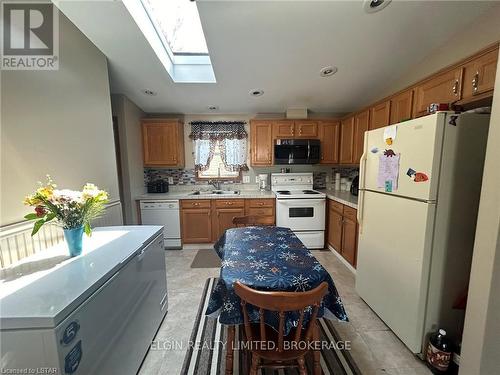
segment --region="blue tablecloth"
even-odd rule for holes
[[[261,227],[230,228],[223,234],[214,247],[222,261],[219,281],[211,294],[206,314],[213,317],[218,316],[221,324],[243,324],[243,317],[239,297],[234,293],[233,284],[238,281],[257,290],[268,291],[306,291],[314,288],[324,281],[328,283],[329,293],[324,297],[318,316],[330,319],[348,320],[346,313],[331,276],[289,228]],[[299,313],[290,313],[286,315],[285,328],[286,334],[297,325]],[[265,317],[266,323],[277,330],[278,322],[277,314],[267,314]],[[249,308],[250,320],[257,322],[259,318],[257,309]],[[305,322],[310,317],[306,311]]]

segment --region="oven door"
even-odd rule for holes
[[[325,229],[325,213],[326,199],[288,199],[277,199],[277,206],[276,210],[277,214],[277,226],[287,227],[295,231],[321,231]]]

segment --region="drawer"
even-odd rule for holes
[[[344,210],[344,205],[336,201],[329,199],[330,209],[332,209],[337,212],[341,214],[343,214]]]
[[[251,208],[255,208],[270,207],[270,208],[274,207],[275,199],[248,199],[247,205]]]
[[[356,222],[357,218],[357,210],[348,206],[344,206],[344,211],[343,213],[345,218],[351,219],[352,220]]]
[[[181,200],[181,209],[198,208],[196,209],[203,208],[211,208],[211,201],[209,200]]]
[[[270,207],[257,208],[251,207],[247,209],[247,214],[253,216],[274,216],[273,209],[272,207],[268,208]]]
[[[229,207],[234,208],[243,208],[244,206],[244,200],[242,199],[216,199],[215,202],[215,207],[218,208],[225,208]]]

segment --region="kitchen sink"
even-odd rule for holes
[[[217,195],[239,195],[240,193],[239,191],[233,190],[213,190],[211,191],[196,191],[190,194],[191,195],[214,196]]]

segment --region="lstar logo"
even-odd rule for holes
[[[59,35],[58,10],[51,2],[33,2],[3,1],[1,9],[2,29],[2,46],[1,67],[5,70],[58,70]]]

